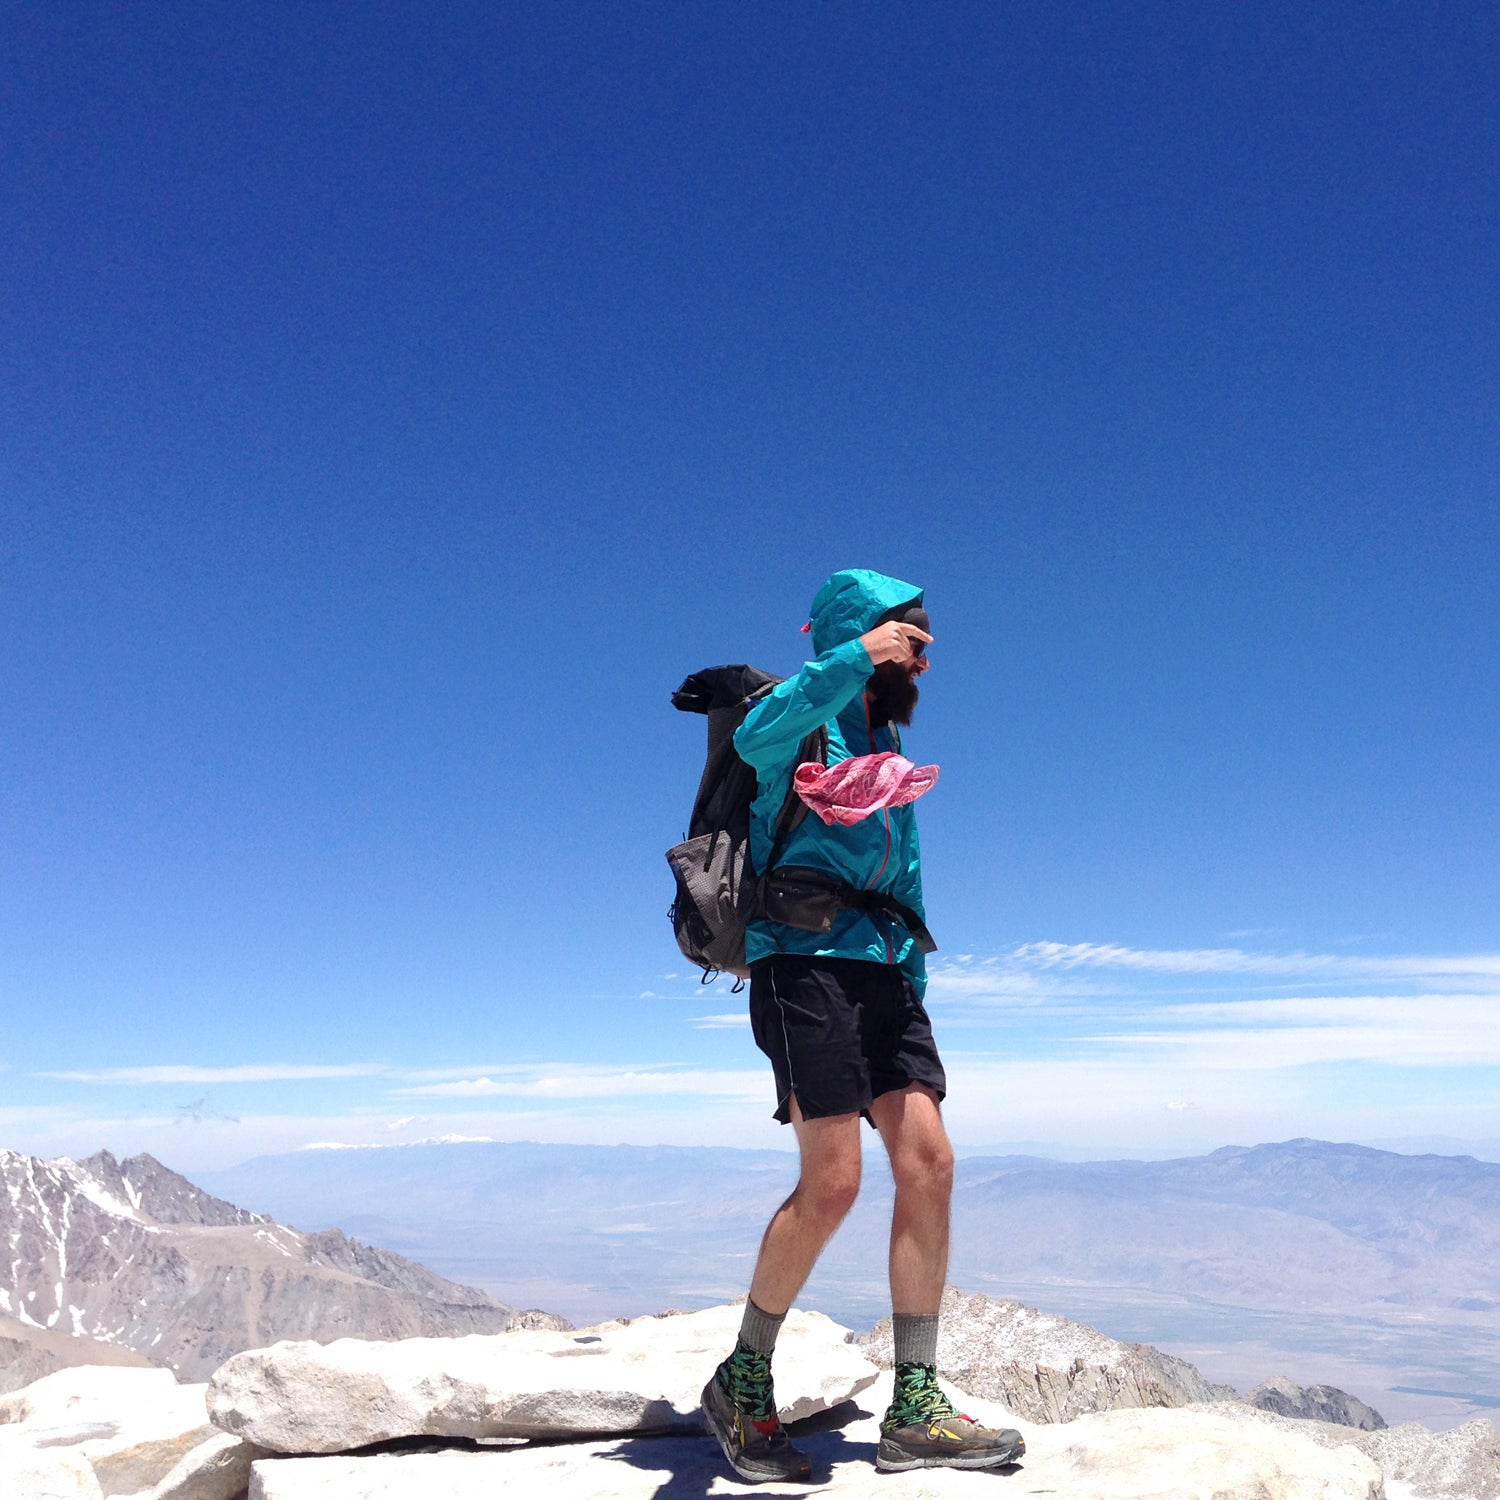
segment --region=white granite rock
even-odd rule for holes
[[[1021,1463],[992,1474],[931,1470],[880,1476],[873,1467],[879,1419],[864,1411],[846,1425],[796,1435],[798,1444],[810,1455],[819,1500],[982,1500],[1040,1493],[1061,1500],[1383,1500],[1379,1470],[1355,1449],[1329,1449],[1266,1426],[1185,1410],[1125,1410],[1027,1430],[1030,1449]],[[486,1452],[455,1451],[262,1460],[253,1466],[249,1500],[492,1500],[499,1493],[555,1500],[658,1500],[663,1495],[801,1494],[801,1487],[756,1487],[734,1480],[711,1438],[668,1437],[528,1445]],[[1002,1407],[962,1396],[964,1409],[996,1425],[1015,1425]]]
[[[169,1369],[114,1366],[75,1366],[56,1371],[14,1392],[0,1396],[0,1424],[22,1424],[59,1426],[81,1421],[118,1421],[124,1413],[137,1411],[168,1400],[181,1388]]]
[[[647,1317],[569,1333],[529,1329],[500,1335],[380,1343],[349,1339],[328,1344],[288,1343],[235,1355],[215,1372],[209,1386],[209,1411],[218,1427],[278,1453],[334,1453],[397,1437],[423,1435],[475,1438],[568,1436],[701,1430],[699,1393],[719,1361],[733,1348],[743,1310],[725,1305],[701,1312]],[[790,1422],[840,1404],[875,1381],[877,1369],[846,1340],[846,1330],[820,1314],[792,1311],[780,1332],[775,1375],[784,1419]]]
[[[1029,1430],[1027,1474],[1071,1500],[1145,1500],[1361,1500],[1384,1500],[1383,1477],[1377,1464],[1354,1447],[1325,1448],[1299,1434],[1207,1412],[1179,1409],[1123,1409]]]
[[[1283,1431],[1294,1431],[1326,1446],[1351,1445],[1370,1456],[1383,1470],[1391,1499],[1408,1492],[1422,1500],[1500,1500],[1500,1428],[1480,1417],[1447,1431],[1435,1432],[1413,1422],[1375,1431],[1362,1431],[1322,1422],[1284,1417],[1261,1409],[1217,1403],[1202,1410],[1252,1419]]]
[[[1388,1479],[1409,1483],[1415,1493],[1429,1500],[1500,1500],[1500,1430],[1488,1419],[1477,1418],[1448,1431],[1435,1433],[1413,1422],[1360,1437],[1359,1446],[1382,1464]]]
[[[151,1490],[187,1452],[216,1434],[207,1417],[204,1385],[178,1385],[170,1370],[121,1367],[80,1366],[59,1370],[0,1400],[0,1429],[9,1444],[54,1453],[69,1451],[89,1462],[103,1495],[133,1495]]]
[[[53,1451],[41,1450],[24,1443],[7,1440],[0,1442],[0,1495],[7,1500],[102,1500],[102,1492],[92,1467],[82,1455],[70,1450]]]
[[[245,1491],[249,1482],[251,1465],[257,1459],[268,1456],[267,1451],[230,1434],[217,1431],[185,1455],[151,1492],[149,1500],[233,1500]]]

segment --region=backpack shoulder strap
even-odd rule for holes
[[[772,847],[765,871],[760,872],[760,883],[763,889],[765,879],[776,867],[787,841],[807,814],[808,807],[797,794],[794,779],[789,785],[775,825]],[[826,765],[829,752],[829,739],[826,725],[821,725],[802,741],[794,767],[810,761]]]

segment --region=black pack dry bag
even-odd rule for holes
[[[685,841],[666,851],[676,882],[676,893],[669,915],[683,956],[703,970],[705,984],[722,972],[746,978],[745,933],[760,908],[759,879],[750,856],[750,810],[757,791],[757,773],[736,752],[732,737],[752,706],[783,679],[743,663],[704,669],[689,676],[671,697],[675,708],[707,716],[708,750]],[[807,809],[790,788],[778,818],[769,866],[773,868],[782,846]],[[826,726],[804,739],[797,761],[826,761],[828,750]]]

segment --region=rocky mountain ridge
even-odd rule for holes
[[[54,1329],[36,1328],[0,1314],[0,1394],[18,1389],[56,1370],[84,1363],[150,1368],[153,1362],[127,1347],[93,1339],[86,1339]]]
[[[1234,1388],[1208,1382],[1194,1366],[1150,1346],[1117,1342],[1093,1328],[1012,1300],[968,1295],[949,1285],[943,1292],[937,1361],[941,1374],[972,1394],[998,1401],[1027,1421],[1066,1422],[1087,1413],[1124,1408],[1183,1407],[1194,1403],[1240,1399]],[[883,1370],[893,1368],[893,1324],[888,1316],[856,1343]]]
[[[327,1339],[354,1332],[376,1338],[502,1332],[522,1321],[561,1322],[546,1314],[523,1314],[474,1288],[458,1285],[401,1256],[358,1242],[335,1229],[305,1234],[208,1194],[146,1154],[118,1161],[105,1150],[82,1161],[37,1159],[0,1149],[0,1315],[0,1355],[13,1389],[67,1359],[66,1339],[88,1340],[132,1352],[188,1378],[205,1376],[236,1351],[294,1337]],[[91,1359],[91,1343],[79,1350]]]
[[[1304,1389],[1285,1377],[1271,1377],[1252,1389],[1243,1399],[1247,1405],[1285,1417],[1315,1421],[1367,1431],[1378,1431],[1387,1428],[1384,1418],[1368,1404],[1344,1391],[1321,1383]]]

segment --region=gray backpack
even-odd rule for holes
[[[702,982],[709,983],[721,973],[737,976],[736,991],[749,972],[745,956],[745,928],[762,910],[764,877],[808,809],[790,787],[778,817],[767,872],[755,872],[750,855],[750,810],[757,792],[757,774],[734,749],[733,735],[753,705],[783,679],[744,663],[704,669],[689,676],[671,697],[677,709],[707,715],[708,757],[693,806],[687,838],[665,854],[676,880],[676,893],[669,915],[681,953],[703,971]],[[826,725],[804,739],[797,761],[826,762],[829,747]]]

